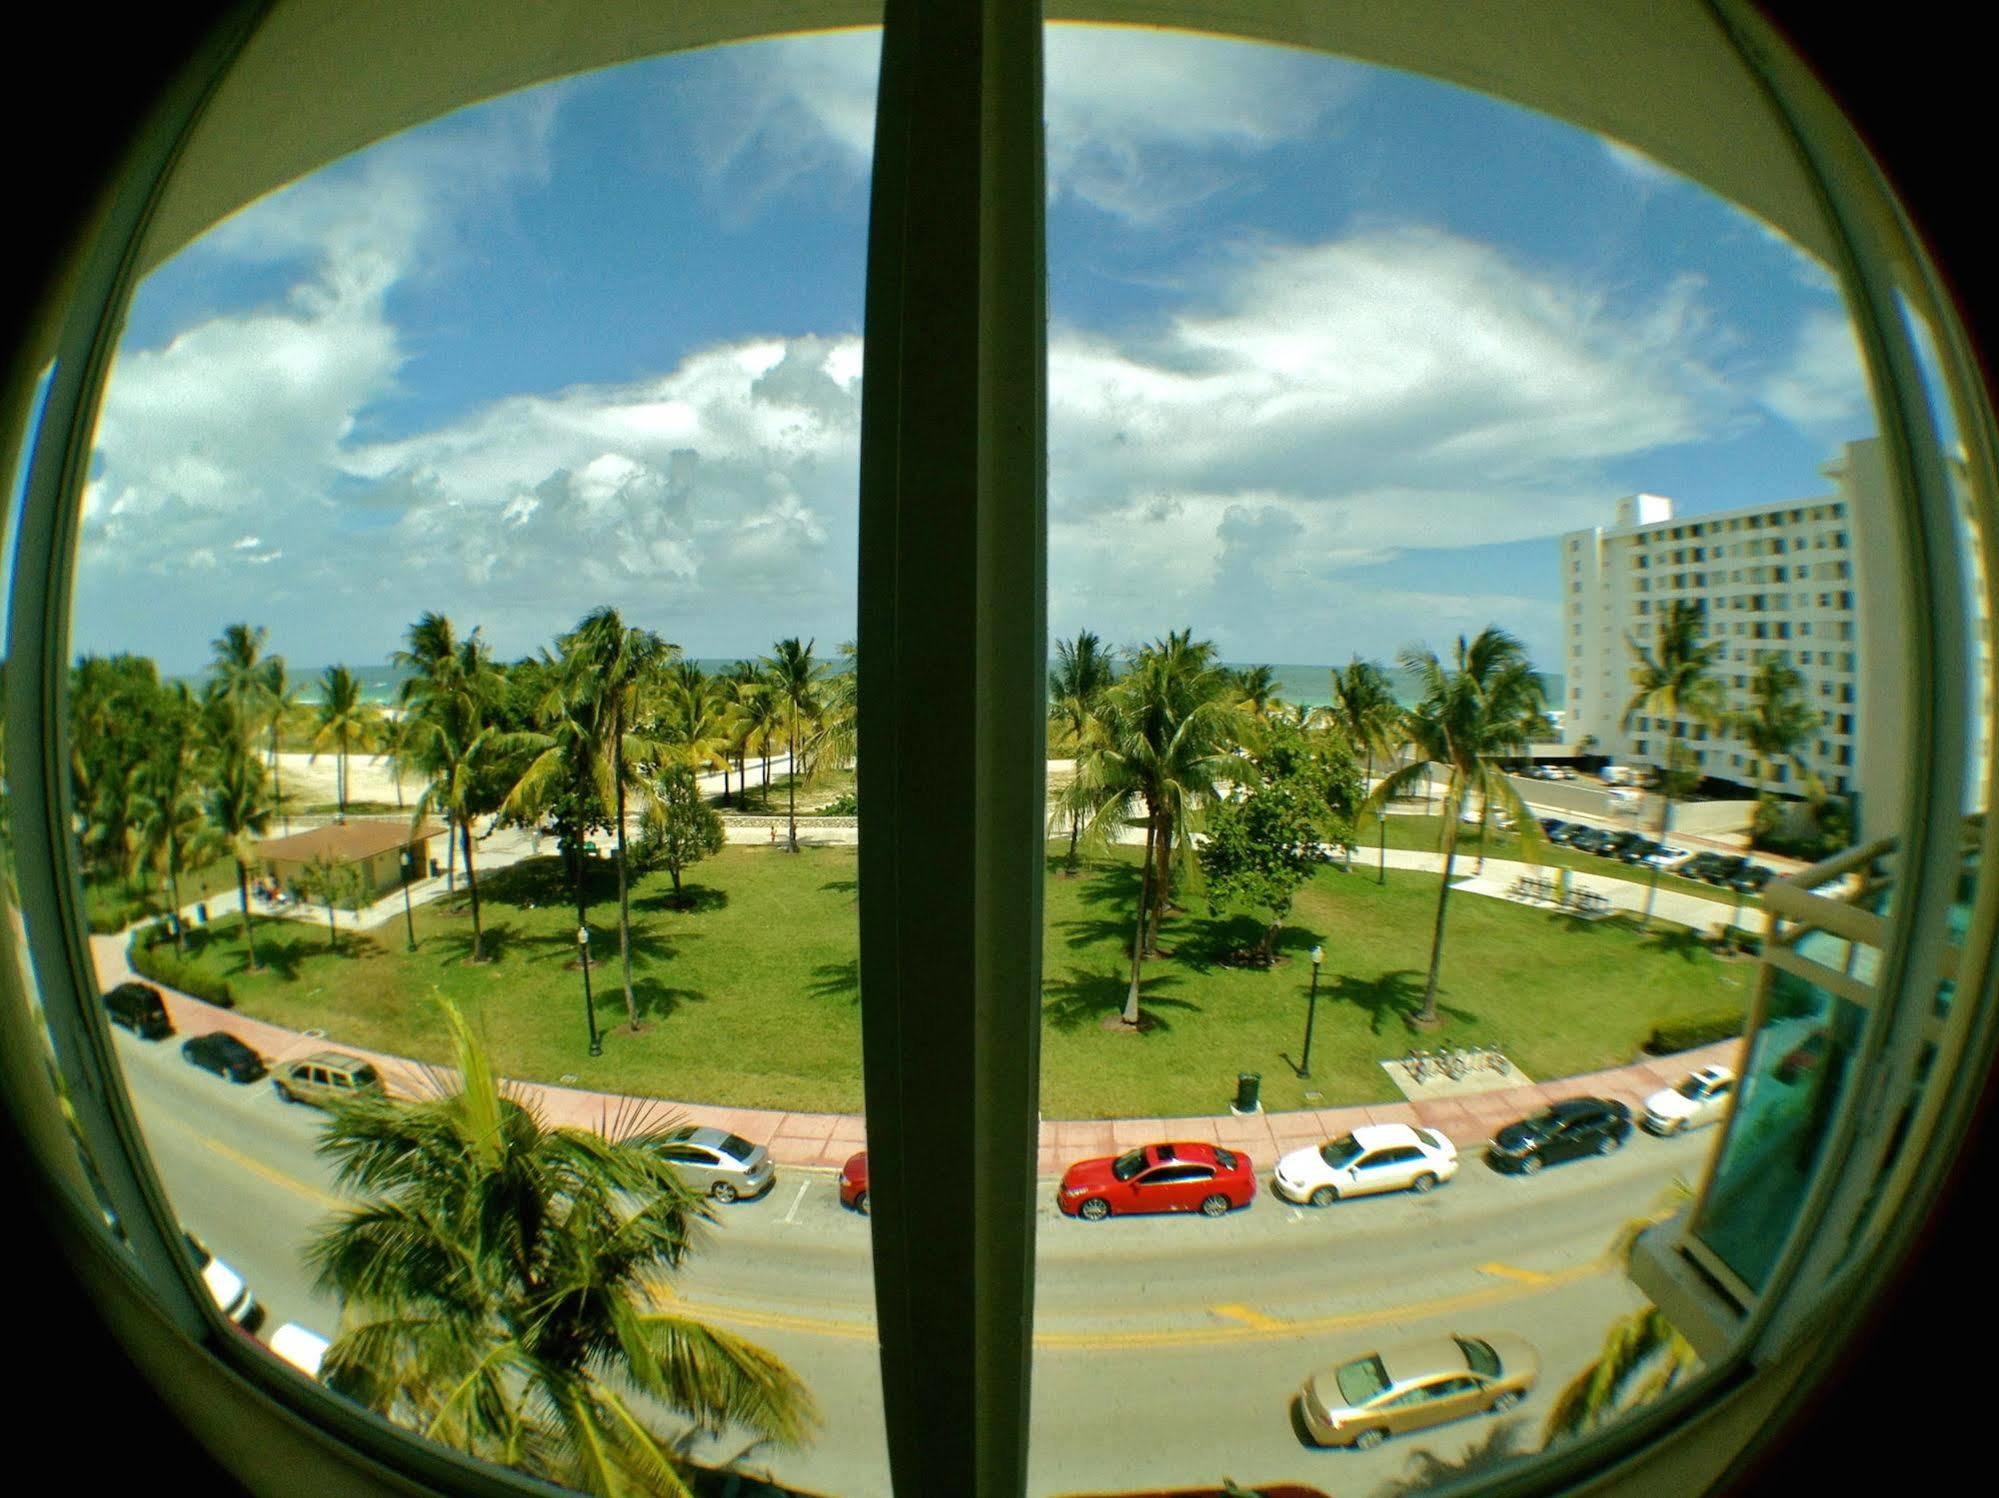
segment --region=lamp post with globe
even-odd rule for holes
[[[582,970],[586,1002],[586,1016],[589,1033],[589,1054],[593,1057],[601,1056],[601,1039],[595,1022],[590,973],[589,946],[589,933],[586,925],[579,925],[577,932],[579,959]]]

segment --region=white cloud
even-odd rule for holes
[[[1221,190],[1249,153],[1320,128],[1359,89],[1366,70],[1335,58],[1252,43],[1152,29],[1061,24],[1048,28],[1045,52],[1046,168],[1051,198],[1068,194],[1133,222],[1150,222]],[[728,49],[723,71],[696,81],[701,167],[712,185],[725,183],[739,217],[763,199],[827,172],[851,183],[865,180],[873,150],[880,33],[869,30],[780,39]]]
[[[1842,437],[1858,436],[1875,426],[1866,370],[1850,321],[1843,311],[1821,310],[1801,320],[1788,361],[1765,377],[1757,393],[1762,405],[1785,420],[1801,428]]]

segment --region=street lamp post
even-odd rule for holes
[[[593,1057],[601,1056],[601,1041],[594,1017],[594,1004],[591,988],[589,950],[589,933],[586,925],[578,925],[577,938],[586,1002],[586,1015],[589,1032],[589,1054]]]
[[[412,858],[407,846],[401,852],[400,859],[402,878],[402,890],[405,901],[406,927],[409,952],[414,952],[418,950],[413,927],[413,916],[411,907],[410,884],[412,876]]]
[[[1322,946],[1315,945],[1311,952],[1312,976],[1308,1010],[1308,1017],[1303,1046],[1303,1053],[1299,1072],[1300,1078],[1310,1079],[1309,1065],[1316,1009],[1316,999],[1320,970],[1324,955]]]

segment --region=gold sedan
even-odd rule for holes
[[[1540,1372],[1538,1355],[1529,1343],[1510,1334],[1452,1335],[1408,1342],[1373,1352],[1309,1376],[1300,1399],[1303,1424],[1316,1444],[1370,1449],[1386,1438],[1476,1414],[1503,1411],[1521,1402]]]

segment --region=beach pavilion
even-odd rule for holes
[[[412,879],[427,874],[429,840],[445,833],[445,828],[430,820],[412,830],[409,821],[400,818],[340,821],[258,844],[257,857],[264,873],[288,889],[299,883],[309,866],[322,859],[361,870],[363,888],[373,897],[397,888],[402,878],[402,853],[409,852]]]

